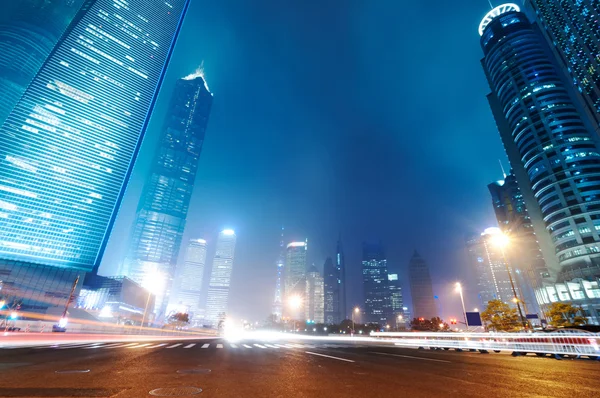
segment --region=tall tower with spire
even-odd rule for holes
[[[280,242],[279,247],[280,245],[279,255],[276,264],[276,280],[273,307],[272,313],[279,319],[283,316],[283,299],[284,295],[283,286],[283,279],[285,263],[285,254],[286,256],[284,241],[284,229],[283,225],[281,229]]]
[[[335,264],[338,278],[338,291],[339,303],[338,308],[340,321],[347,319],[347,315],[346,284],[346,271],[345,258],[340,234],[337,244]]]

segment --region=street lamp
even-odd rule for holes
[[[463,312],[464,322],[465,320],[465,325],[468,331],[468,327],[469,327],[466,315],[466,311],[464,301],[462,286],[460,282],[456,282],[455,287],[456,285],[456,289],[459,293],[461,301]]]
[[[295,313],[302,307],[303,303],[303,298],[299,295],[293,295],[288,298],[287,303],[288,307]],[[293,319],[293,326],[294,332],[296,329],[296,319]]]
[[[514,298],[513,299],[517,306],[520,317],[524,328],[527,328],[527,323],[522,311],[520,304],[521,300],[519,298],[517,294],[512,275],[505,253],[505,248],[510,242],[509,238],[505,233],[499,232],[492,237],[492,243],[500,248],[503,260],[506,267]]]
[[[403,319],[403,316],[402,315],[398,315],[396,319],[396,329],[400,328],[399,327],[399,321],[400,323]]]
[[[352,328],[352,332],[354,332],[355,326],[355,314],[358,314],[360,311],[359,307],[355,307],[352,313],[352,322],[353,326]]]
[[[142,329],[145,321],[147,317],[147,313],[150,301],[152,294],[156,294],[161,293],[165,284],[165,277],[162,272],[156,269],[152,269],[146,274],[142,283],[142,287],[148,291],[148,294],[144,311],[140,327],[140,332]]]

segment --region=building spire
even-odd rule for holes
[[[499,162],[502,172],[504,180],[505,178],[506,180],[507,174],[505,172],[504,168],[503,167],[502,162],[499,158]]]
[[[491,1],[492,0],[488,0],[489,6],[490,4],[491,9],[495,8],[494,7]]]

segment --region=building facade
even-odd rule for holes
[[[394,325],[398,324],[399,318],[403,320],[404,312],[403,310],[404,306],[403,297],[401,283],[398,273],[388,273],[388,283],[390,291],[390,295],[391,307],[392,318],[395,322]],[[389,325],[392,326],[392,324]]]
[[[145,286],[152,274],[158,272],[167,278],[163,293],[157,294],[157,313],[163,314],[170,299],[171,285],[174,276],[186,223],[186,219],[197,173],[200,154],[203,145],[208,118],[212,102],[212,96],[201,73],[197,73],[177,80],[168,108],[167,115],[163,123],[148,176],[141,195],[132,227],[128,251],[118,274],[127,276]]]
[[[349,318],[348,316],[346,282],[346,270],[345,257],[341,237],[338,240],[336,250],[336,269],[339,280],[338,282],[339,286],[339,316],[340,322],[344,320]]]
[[[333,262],[332,258],[328,257],[324,264],[324,301],[325,323],[330,324],[337,324],[341,321],[340,316],[340,311],[339,278],[337,266]]]
[[[502,232],[499,228],[493,227],[485,230],[480,236],[472,238],[467,241],[467,249],[471,264],[477,280],[479,306],[486,308],[487,304],[490,300],[500,300],[514,306],[514,295],[511,284],[509,272],[515,275],[515,271],[512,267],[504,253],[502,248],[495,244],[495,240]],[[519,286],[515,285],[518,299],[522,299],[521,292]],[[531,301],[525,302],[528,307],[534,305]]]
[[[0,126],[2,125],[31,82],[81,6],[84,0],[21,0],[19,1],[4,2],[0,16],[0,94]]]
[[[213,262],[208,292],[205,316],[207,323],[216,327],[227,313],[231,278],[237,237],[233,230],[227,229],[220,232],[217,241],[215,256]]]
[[[185,257],[183,264],[177,267],[173,288],[173,293],[169,305],[168,314],[172,311],[188,313],[193,324],[198,324],[200,320],[201,306],[201,296],[207,253],[207,241],[203,239],[190,239],[187,246]]]
[[[74,272],[88,272],[98,267],[135,160],[184,16],[189,0],[175,0],[168,3],[131,0],[126,4],[121,0],[86,0],[0,129],[0,213],[3,236],[0,242],[0,259],[4,286],[20,292],[26,306],[43,307],[48,303],[37,301],[34,297],[68,294]],[[25,278],[38,280],[33,288]]]
[[[362,266],[365,301],[364,313],[367,321],[378,323],[382,328],[393,321],[392,308],[389,285],[387,261],[382,244],[375,244],[363,243],[363,255]]]
[[[299,317],[303,316],[304,312],[294,308],[290,308],[291,298],[299,297],[303,298],[304,303],[306,300],[304,297],[306,286],[307,252],[307,241],[303,242],[291,242],[286,247],[286,261],[284,274],[285,278],[283,303],[284,305],[284,315],[291,317]]]
[[[281,319],[283,315],[284,282],[284,278],[285,260],[286,255],[284,241],[284,229],[282,226],[280,240],[279,256],[276,263],[276,271],[275,292],[274,297],[272,314],[275,315],[276,319]]]
[[[324,282],[323,277],[316,267],[313,265],[307,273],[306,279],[305,302],[305,319],[309,322],[317,324],[321,324],[325,323],[324,300]]]
[[[544,231],[534,229],[538,236],[545,234],[551,238],[558,261],[556,269],[547,263],[551,279],[560,282],[578,278],[596,280],[600,274],[600,169],[600,151],[595,132],[588,127],[592,124],[579,109],[572,95],[572,88],[566,83],[553,54],[542,34],[514,4],[506,4],[489,12],[480,25],[481,44],[484,54],[482,62],[492,93],[488,96],[504,145],[529,212],[536,208],[540,211],[545,227]],[[598,308],[589,303],[590,318],[598,323]],[[528,189],[533,195],[525,194]],[[580,302],[586,308],[588,303]]]
[[[594,129],[599,133],[598,125],[600,124],[600,56],[600,38],[597,27],[597,19],[600,14],[600,3],[594,0],[564,0],[560,1],[546,0],[528,0],[528,3],[536,13],[538,23],[551,48],[554,50],[558,64],[567,75],[574,87],[577,95],[594,121]]]
[[[431,278],[428,266],[423,258],[415,251],[409,262],[409,278],[413,310],[412,315],[415,317],[422,317],[428,319],[438,316],[433,291]]]

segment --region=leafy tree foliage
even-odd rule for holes
[[[481,314],[481,318],[487,328],[496,331],[511,331],[519,328],[520,326],[518,314],[516,309],[511,307],[507,304],[500,300],[490,300],[487,305],[487,307]]]
[[[548,315],[550,325],[556,327],[563,327],[578,326],[587,324],[587,319],[583,316],[583,312],[580,307],[576,307],[568,303],[555,302],[551,304],[547,312],[547,317]]]
[[[423,331],[430,331],[434,332],[443,331],[448,331],[450,326],[439,317],[434,317],[430,319],[418,318],[413,318],[410,324],[412,330]]]

